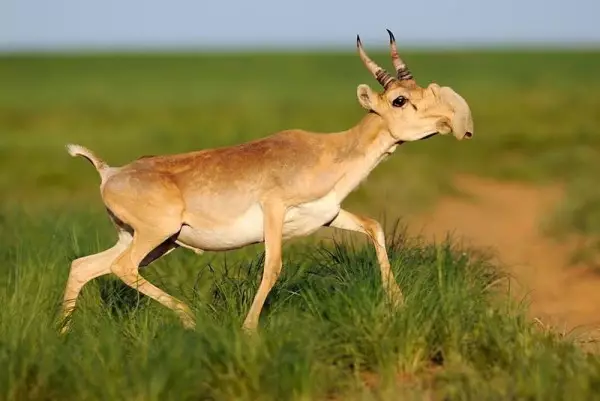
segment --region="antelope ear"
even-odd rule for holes
[[[368,110],[375,110],[377,105],[377,96],[368,85],[362,84],[357,87],[357,96],[358,100],[362,107]]]
[[[435,83],[431,83],[429,86],[429,88],[432,92],[436,98],[440,97],[440,92],[441,88],[440,85],[439,85]]]

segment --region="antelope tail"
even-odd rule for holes
[[[67,151],[70,155],[74,157],[78,156],[82,156],[92,163],[102,178],[104,178],[105,172],[110,168],[106,162],[97,156],[90,150],[82,146],[75,144],[67,144],[66,147]]]

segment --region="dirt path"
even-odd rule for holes
[[[427,238],[441,240],[450,232],[464,243],[493,250],[496,258],[513,276],[512,289],[519,298],[528,293],[531,315],[562,332],[569,332],[577,327],[577,334],[582,330],[587,333],[581,337],[598,337],[600,322],[600,274],[582,265],[570,265],[569,257],[574,248],[572,244],[551,240],[540,232],[540,220],[560,197],[561,191],[556,188],[541,188],[523,184],[502,182],[463,175],[456,180],[457,187],[468,197],[450,197],[442,199],[433,210],[426,214],[409,220],[411,231],[416,230]]]

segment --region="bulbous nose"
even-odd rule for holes
[[[465,138],[469,138],[468,139],[472,137],[473,135],[473,133],[469,131],[468,131],[466,132],[465,133]]]

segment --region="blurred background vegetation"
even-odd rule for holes
[[[170,54],[59,56],[19,55],[0,59],[0,188],[3,204],[29,208],[54,205],[62,210],[87,206],[101,214],[96,172],[82,161],[69,158],[63,146],[71,141],[88,146],[113,165],[121,165],[143,155],[182,152],[210,147],[231,145],[290,128],[302,128],[319,132],[339,131],[354,125],[364,114],[356,99],[355,88],[362,82],[377,87],[354,53]],[[600,189],[593,183],[600,165],[600,113],[600,97],[595,95],[600,88],[600,54],[593,51],[495,51],[407,51],[404,55],[421,86],[433,81],[453,87],[470,102],[475,122],[475,140],[458,142],[448,136],[406,145],[373,172],[372,177],[347,199],[351,207],[392,217],[425,208],[438,196],[452,189],[451,176],[460,172],[539,182],[559,182],[567,187],[565,202],[557,212],[555,226],[594,235],[600,231]],[[389,63],[387,54],[374,52],[372,57],[383,66]]]

